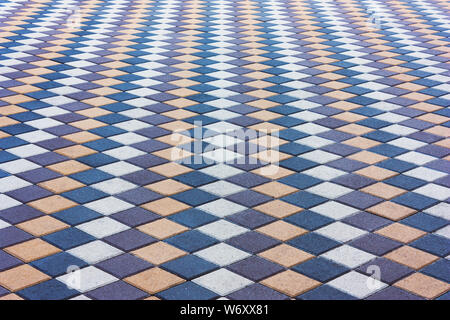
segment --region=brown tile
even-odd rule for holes
[[[152,184],[146,185],[145,187],[153,191],[161,194],[167,196],[173,195],[178,193],[192,189],[193,188],[189,186],[175,180],[171,179],[167,179],[167,180],[160,181]]]
[[[78,204],[70,200],[58,195],[54,195],[49,197],[40,199],[32,202],[29,202],[28,205],[47,214],[49,214],[64,210],[78,205]]]
[[[397,172],[382,168],[375,166],[371,166],[355,171],[354,173],[379,181],[392,177],[399,174]]]
[[[192,208],[188,205],[184,204],[184,203],[171,198],[165,197],[167,198],[164,198],[147,203],[141,206],[143,208],[158,214],[162,216],[166,216],[174,214],[187,209]]]
[[[416,212],[416,210],[388,201],[386,201],[378,204],[367,209],[365,211],[396,221],[400,220]]]
[[[164,242],[158,242],[131,252],[133,254],[153,264],[158,265],[183,256],[188,253],[184,251]]]
[[[62,162],[48,166],[47,167],[47,168],[59,173],[63,175],[69,175],[91,169],[91,167],[77,161],[73,160],[70,160]]]
[[[374,164],[389,158],[372,152],[366,151],[362,151],[357,153],[356,153],[349,156],[348,158],[354,160],[363,162],[369,164]]]
[[[63,136],[61,137],[63,138],[71,141],[75,143],[79,143],[80,144],[89,142],[97,140],[102,138],[99,136],[94,134],[87,131],[81,131],[83,132],[79,132]]]
[[[306,252],[291,246],[283,243],[275,247],[260,253],[258,255],[283,266],[289,268],[300,263],[304,262],[313,258],[315,256]]]
[[[35,239],[24,242],[5,248],[3,250],[27,263],[32,261],[46,257],[57,253],[61,251],[61,250],[54,246],[40,239]]]
[[[303,210],[304,209],[280,200],[274,200],[272,201],[271,201],[255,207],[253,209],[257,210],[266,214],[280,219],[286,217]]]
[[[389,200],[407,192],[408,191],[400,188],[399,188],[380,182],[379,182],[359,190],[367,193],[384,199]]]
[[[19,296],[15,294],[11,293],[12,294],[8,294],[4,296],[0,297],[0,302],[1,300],[6,301],[23,300],[25,300]]]
[[[408,243],[421,237],[427,233],[423,231],[403,224],[398,223],[394,223],[376,231],[379,234],[392,239],[398,241],[405,243]]]
[[[293,297],[295,297],[316,287],[320,285],[321,283],[291,270],[289,270],[279,273],[264,280],[260,282],[262,284],[287,295]]]
[[[395,286],[405,290],[417,295],[424,297],[428,299],[433,299],[447,292],[450,288],[450,284],[426,275],[419,273],[415,273],[393,284]]]
[[[274,238],[282,241],[286,241],[308,232],[307,230],[301,228],[286,222],[280,220],[256,229],[259,232]]]
[[[70,226],[50,216],[44,216],[31,220],[26,221],[15,226],[37,237],[39,237],[55,232],[68,228]]]
[[[161,240],[166,238],[171,237],[189,230],[189,229],[184,226],[174,222],[167,219],[160,219],[153,222],[139,226],[137,229],[153,237]]]
[[[417,270],[422,268],[430,264],[438,259],[439,257],[433,255],[421,250],[408,246],[404,246],[390,252],[383,257],[385,257],[395,262],[405,265],[409,267]]]
[[[376,130],[371,128],[370,128],[360,125],[353,123],[337,128],[336,130],[351,134],[356,135],[363,135],[370,132]]]
[[[97,153],[97,151],[81,145],[75,145],[69,147],[58,149],[53,152],[55,152],[62,155],[72,159],[82,157],[96,153]]]
[[[65,176],[63,177],[62,177],[51,180],[46,181],[38,184],[39,186],[44,188],[54,193],[61,193],[77,189],[86,186],[76,180],[75,180]]]
[[[275,181],[271,181],[273,182],[266,183],[262,185],[252,188],[254,190],[258,192],[275,198],[279,198],[288,195],[297,191],[298,191],[298,189]]]
[[[51,279],[49,276],[34,268],[27,264],[22,265],[2,272],[0,272],[0,285],[4,287],[13,292],[15,292]]]
[[[168,162],[170,163],[167,163],[149,168],[149,170],[170,178],[179,175],[192,171],[194,170],[192,169],[177,163],[173,162]]]
[[[280,167],[276,165],[272,164],[268,165],[251,171],[251,172],[262,176],[266,178],[276,180],[285,177],[294,173],[294,171]]]
[[[179,284],[185,282],[185,280],[173,274],[159,268],[153,268],[124,279],[128,283],[150,294],[154,294],[162,291]]]

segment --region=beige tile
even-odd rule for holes
[[[51,279],[49,276],[34,268],[29,265],[26,264],[1,272],[0,273],[0,285],[4,287],[13,292],[15,292]]]
[[[153,268],[124,279],[128,283],[150,294],[154,294],[170,288],[171,287],[185,282],[185,280],[173,274],[159,268]]]
[[[5,248],[3,250],[27,263],[32,261],[46,257],[57,253],[61,251],[61,250],[54,246],[40,239],[35,239],[24,242]]]
[[[405,243],[408,243],[419,238],[423,236],[428,233],[421,230],[399,223],[394,223],[376,231],[376,233],[392,239],[398,241]]]
[[[386,254],[385,257],[395,262],[405,265],[409,267],[417,270],[422,268],[430,264],[438,259],[438,257],[421,250],[408,246],[404,246],[397,249]]]
[[[450,284],[429,276],[419,273],[415,273],[395,283],[394,286],[398,287],[405,290],[417,295],[424,297],[428,299],[433,299],[447,292],[450,288]]]
[[[306,252],[291,246],[283,243],[275,247],[260,253],[258,255],[276,263],[288,268],[311,259],[314,257],[314,256]]]
[[[54,195],[49,197],[40,199],[27,204],[32,207],[45,213],[50,214],[70,208],[78,205],[78,204],[70,200],[58,195]]]
[[[131,253],[155,265],[158,265],[183,256],[188,253],[164,242],[157,242],[145,247],[139,249],[132,252]]]
[[[295,297],[316,287],[320,285],[321,283],[291,270],[287,270],[261,281],[261,285],[262,284],[287,295],[291,297]]]
[[[256,231],[282,241],[286,241],[292,239],[301,235],[308,232],[307,230],[301,228],[281,220],[269,224],[259,228]]]
[[[278,218],[282,218],[286,217],[303,210],[304,209],[277,199],[257,206],[252,209],[254,209],[264,213],[271,216]]]
[[[141,206],[143,208],[158,214],[162,216],[168,216],[190,208],[192,208],[188,205],[184,204],[184,203],[171,198],[161,198],[163,199],[156,200],[145,204]]]
[[[189,230],[188,228],[184,226],[174,222],[167,219],[160,219],[137,227],[137,229],[153,237],[161,240],[166,238],[171,237]]]

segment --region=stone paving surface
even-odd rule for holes
[[[33,0],[2,0],[0,4],[0,299],[449,299],[450,263],[450,138],[450,2],[443,0]]]

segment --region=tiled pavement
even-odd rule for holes
[[[448,299],[450,268],[450,165],[450,63],[450,3],[443,0],[33,0],[0,1],[0,299],[291,299]],[[250,135],[233,138],[233,132],[243,132]]]

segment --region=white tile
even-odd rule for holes
[[[349,193],[353,191],[354,190],[329,182],[326,182],[319,184],[308,189],[306,189],[306,191],[331,199],[335,199],[339,197]]]
[[[32,162],[25,159],[18,159],[13,161],[5,162],[0,164],[0,169],[7,172],[11,174],[15,174],[35,169],[40,168],[40,166]]]
[[[411,151],[400,155],[394,158],[396,159],[412,163],[418,165],[423,165],[429,162],[437,159],[436,157],[432,157],[432,156],[417,152],[413,151]]]
[[[125,146],[103,151],[103,153],[107,155],[115,158],[121,160],[125,160],[133,158],[142,155],[146,154],[145,152],[129,146]]]
[[[152,115],[155,113],[144,109],[134,108],[136,109],[130,109],[125,111],[119,112],[119,114],[132,118],[136,119],[141,118]]]
[[[336,143],[334,141],[316,136],[310,136],[308,137],[302,138],[295,141],[295,142],[308,146],[312,148],[320,148],[330,144]]]
[[[57,280],[61,281],[70,287],[75,289],[81,292],[85,292],[90,291],[95,289],[109,284],[119,280],[115,277],[93,266],[89,266],[78,271],[58,277]]]
[[[413,169],[403,173],[405,175],[430,182],[443,177],[447,175],[446,174],[432,169],[422,167],[418,167],[418,168]]]
[[[232,194],[242,191],[246,190],[245,188],[229,182],[221,180],[222,181],[217,181],[200,187],[199,189],[213,194],[221,197],[225,197]]]
[[[95,264],[108,259],[116,256],[124,252],[120,250],[99,240],[97,240],[74,248],[66,251],[70,254],[90,264]]]
[[[119,222],[108,217],[105,217],[97,219],[81,224],[75,227],[99,239],[127,230],[129,227]]]
[[[138,187],[134,184],[119,178],[114,178],[109,180],[108,180],[98,183],[91,185],[91,187],[101,191],[112,195],[127,191]]]
[[[357,298],[362,299],[386,287],[386,284],[376,279],[362,274],[354,271],[351,271],[327,283],[329,285],[339,290],[349,294]]]
[[[7,151],[19,157],[24,158],[30,157],[36,155],[42,154],[47,152],[49,151],[45,149],[36,145],[28,144],[30,145],[25,145],[9,149]]]
[[[206,168],[201,170],[200,171],[204,173],[220,179],[225,179],[243,172],[243,171],[234,167],[230,166],[226,164],[221,163]]]
[[[396,124],[395,124],[383,128],[379,130],[383,131],[397,135],[403,135],[403,136],[412,134],[413,133],[418,131],[419,130],[408,127]]]
[[[225,220],[219,220],[203,226],[197,229],[197,230],[221,241],[224,241],[235,236],[245,233],[250,230]]]
[[[392,145],[409,150],[415,150],[423,146],[427,145],[426,143],[416,140],[404,137],[402,137],[397,139],[389,141],[388,144]]]
[[[347,174],[346,172],[333,168],[329,167],[325,165],[321,165],[316,167],[306,170],[301,173],[308,175],[309,175],[322,180],[329,181],[327,180],[332,180],[343,175]]]
[[[302,111],[297,113],[295,113],[288,116],[292,117],[306,121],[313,121],[327,117],[323,115],[315,112],[307,111]]]
[[[114,124],[114,126],[124,130],[131,131],[135,131],[149,127],[153,126],[145,122],[137,120],[130,120],[123,122]]]
[[[343,245],[339,247],[329,251],[321,255],[323,257],[345,266],[352,269],[357,267],[375,258],[376,256],[356,248],[347,245]]]
[[[225,296],[233,292],[243,288],[253,283],[252,281],[248,279],[238,275],[228,270],[224,269],[221,269],[192,280],[195,283],[216,293],[222,296]]]
[[[430,183],[414,190],[412,191],[415,193],[421,194],[431,198],[437,199],[441,201],[443,201],[450,197],[450,189],[442,186]]]
[[[4,194],[0,194],[0,210],[2,210],[17,206],[22,204],[22,203]]]
[[[450,220],[450,204],[442,202],[432,207],[425,210],[423,211],[426,213],[439,217],[449,220]]]
[[[142,142],[147,140],[149,139],[141,135],[131,132],[121,134],[112,136],[107,139],[109,139],[122,144],[125,145],[130,145],[136,143]]]
[[[312,208],[310,210],[328,217],[333,219],[338,220],[342,219],[356,213],[360,211],[356,209],[339,203],[334,201],[330,201]]]
[[[327,152],[320,150],[315,150],[310,152],[309,152],[299,155],[300,158],[302,158],[316,162],[322,164],[341,158],[340,156]]]
[[[301,124],[292,128],[292,129],[305,133],[312,135],[316,135],[330,130],[329,128],[313,123],[304,123],[306,124]]]
[[[434,233],[440,236],[450,239],[450,225],[447,225],[447,226],[436,231]]]
[[[0,219],[0,229],[3,229],[8,227],[11,226],[10,224]]]
[[[88,297],[84,295],[79,295],[75,297],[68,300],[83,301],[88,301],[93,300]]]
[[[120,176],[142,170],[143,169],[139,167],[123,161],[119,161],[114,163],[102,166],[97,168],[98,169],[115,176]]]
[[[243,158],[243,156],[227,149],[221,148],[220,148],[206,152],[202,154],[206,161],[212,162],[223,163],[230,162],[239,161],[238,158]]]
[[[45,129],[57,126],[59,126],[65,124],[61,122],[50,118],[44,118],[40,119],[31,121],[24,122],[28,125],[38,129]]]
[[[31,143],[36,143],[42,141],[51,139],[56,137],[56,136],[49,133],[41,130],[37,130],[37,131],[28,132],[23,134],[16,135],[16,137]]]
[[[250,256],[250,254],[246,252],[224,243],[220,243],[215,245],[199,251],[194,254],[212,263],[216,264],[220,266],[225,266],[244,259]]]
[[[219,199],[214,201],[213,201],[198,207],[198,209],[199,209],[212,214],[219,217],[224,217],[244,210],[248,208],[245,207],[225,199]]]
[[[2,178],[0,178],[0,193],[4,193],[21,188],[32,185],[27,181],[12,175]]]
[[[324,227],[314,231],[314,232],[337,241],[344,242],[350,241],[367,233],[367,231],[360,229],[338,221],[328,225]]]
[[[85,204],[84,206],[88,208],[104,215],[109,215],[132,208],[134,205],[124,201],[111,196],[112,197],[109,197],[98,200]]]

